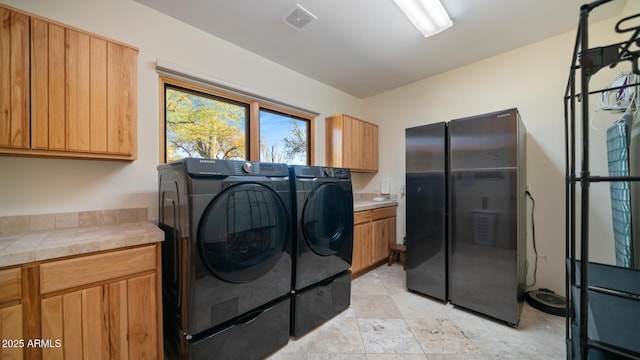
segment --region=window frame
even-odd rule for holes
[[[166,86],[182,89],[188,92],[198,92],[234,102],[240,102],[249,106],[248,118],[245,124],[248,130],[247,145],[249,149],[248,154],[248,161],[260,162],[260,110],[276,112],[303,120],[308,122],[308,159],[309,165],[314,165],[315,152],[314,129],[315,116],[310,114],[295,110],[295,107],[280,106],[246,96],[239,95],[232,92],[227,92],[217,89],[213,86],[207,86],[199,83],[181,80],[161,75],[159,78],[159,99],[160,129],[159,160],[160,164],[166,163]]]

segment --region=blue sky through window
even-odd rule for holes
[[[276,113],[265,111],[260,111],[260,138],[261,150],[260,161],[283,162],[290,164],[307,164],[307,150],[297,153],[292,157],[287,157],[285,153],[285,138],[292,138],[292,131],[295,121],[302,131],[308,144],[308,139],[306,139],[308,122],[303,120],[299,120],[288,116],[284,116]]]

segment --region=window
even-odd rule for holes
[[[307,144],[308,140],[308,121],[284,114],[265,110],[260,110],[260,161],[267,162],[278,162],[299,165],[310,165],[308,148]]]
[[[310,165],[312,161],[312,122],[314,115],[297,111],[292,107],[274,105],[270,103],[258,101],[250,96],[239,96],[232,92],[226,93],[215,88],[169,78],[161,77],[163,105],[161,162],[169,162],[188,157],[245,160]]]
[[[247,130],[246,121],[249,111],[248,105],[224,99],[214,96],[167,85],[165,89],[165,147],[166,161],[172,161],[187,157],[226,159],[247,159]]]

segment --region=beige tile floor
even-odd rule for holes
[[[540,312],[525,303],[522,310],[520,324],[515,328],[461,309],[407,291],[405,285],[405,274],[400,264],[394,264],[390,267],[384,265],[354,280],[352,284],[351,307],[300,339],[292,340],[283,348],[271,356],[271,360],[305,359],[322,360],[377,360],[400,359],[414,360],[423,359],[565,359],[565,322],[564,318]]]

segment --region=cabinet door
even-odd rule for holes
[[[364,123],[363,128],[361,153],[362,159],[362,169],[369,171],[378,171],[378,127],[375,125],[367,123]]]
[[[396,242],[396,216],[373,221],[373,232],[374,262],[377,262],[388,258],[390,245]],[[394,208],[391,209],[395,212]]]
[[[78,151],[90,151],[90,99],[91,90],[90,75],[90,35],[70,29],[65,29],[65,51],[66,95],[66,146],[67,150]]]
[[[0,338],[3,342],[0,347],[0,359],[22,359],[24,354],[22,349],[27,346],[25,343],[21,344],[20,341],[25,341],[22,312],[23,314],[23,309],[21,304],[16,304],[22,297],[22,273],[20,268],[12,268],[0,271],[0,303],[4,303],[4,307],[0,307]]]
[[[48,298],[41,300],[41,322],[43,339],[60,340],[61,347],[43,348],[43,359],[110,359],[109,332],[109,323],[108,290],[103,286],[96,286],[90,288]]]
[[[59,339],[62,347],[43,348],[43,359],[133,359],[156,358],[158,348],[156,282],[156,274],[150,274],[43,299],[41,305],[42,339],[51,339],[53,345]]]
[[[363,135],[365,126],[364,122],[344,115],[344,132],[343,139],[344,143],[343,146],[344,150],[343,157],[343,166],[352,169],[363,169],[363,153],[369,150],[364,148]]]
[[[387,240],[389,231],[387,219],[373,221],[373,261],[376,262],[387,257],[389,244]]]
[[[66,101],[66,146],[68,150],[83,152],[134,156],[137,113],[137,52],[130,48],[93,36],[66,28],[66,86],[67,90]]]
[[[90,71],[91,75],[90,82],[91,92],[89,101],[90,115],[89,121],[90,131],[90,152],[101,153],[108,152],[108,112],[107,108],[108,100],[107,89],[108,59],[107,52],[108,44],[106,40],[91,36],[89,40],[89,51],[91,59]]]
[[[378,129],[377,125],[344,115],[344,139],[346,140],[344,146],[345,150],[344,155],[344,159],[345,167],[368,172],[370,171],[374,172],[378,170]]]
[[[325,161],[327,166],[334,167],[343,167],[343,135],[343,116],[339,115],[335,115],[330,117],[325,118]]]
[[[32,149],[41,149],[65,150],[65,90],[65,27],[39,19],[31,18],[31,105]]]
[[[390,245],[395,244],[397,243],[396,232],[396,217],[392,217],[387,220],[388,222],[389,230],[388,235],[389,233],[388,244]]]
[[[107,71],[108,75],[107,86],[107,149],[108,153],[136,156],[136,148],[137,100],[137,51],[121,45],[110,42],[107,45]]]
[[[155,358],[158,350],[158,336],[156,286],[156,274],[150,274],[116,282],[108,285],[109,298],[110,340],[111,357],[118,359],[136,359]]]
[[[160,311],[157,307],[158,302],[156,298],[156,274],[149,274],[151,275],[142,276],[127,280],[128,306],[128,318],[127,322],[129,347],[129,359],[137,359],[158,358],[157,353],[160,339],[158,339],[157,311]]]
[[[372,252],[372,245],[371,247],[372,239],[371,237],[372,233],[372,228],[371,223],[368,222],[363,224],[354,225],[354,239],[352,263],[352,273],[356,273],[371,264]]]
[[[6,360],[21,359],[23,358],[23,349],[27,344],[23,342],[27,341],[24,337],[23,333],[22,316],[22,307],[21,303],[16,305],[0,309],[0,338],[3,342],[0,348],[0,359]],[[23,340],[22,344],[16,343]]]
[[[29,16],[0,7],[0,147],[11,148],[30,148],[30,128],[29,91],[30,87],[29,80]]]

